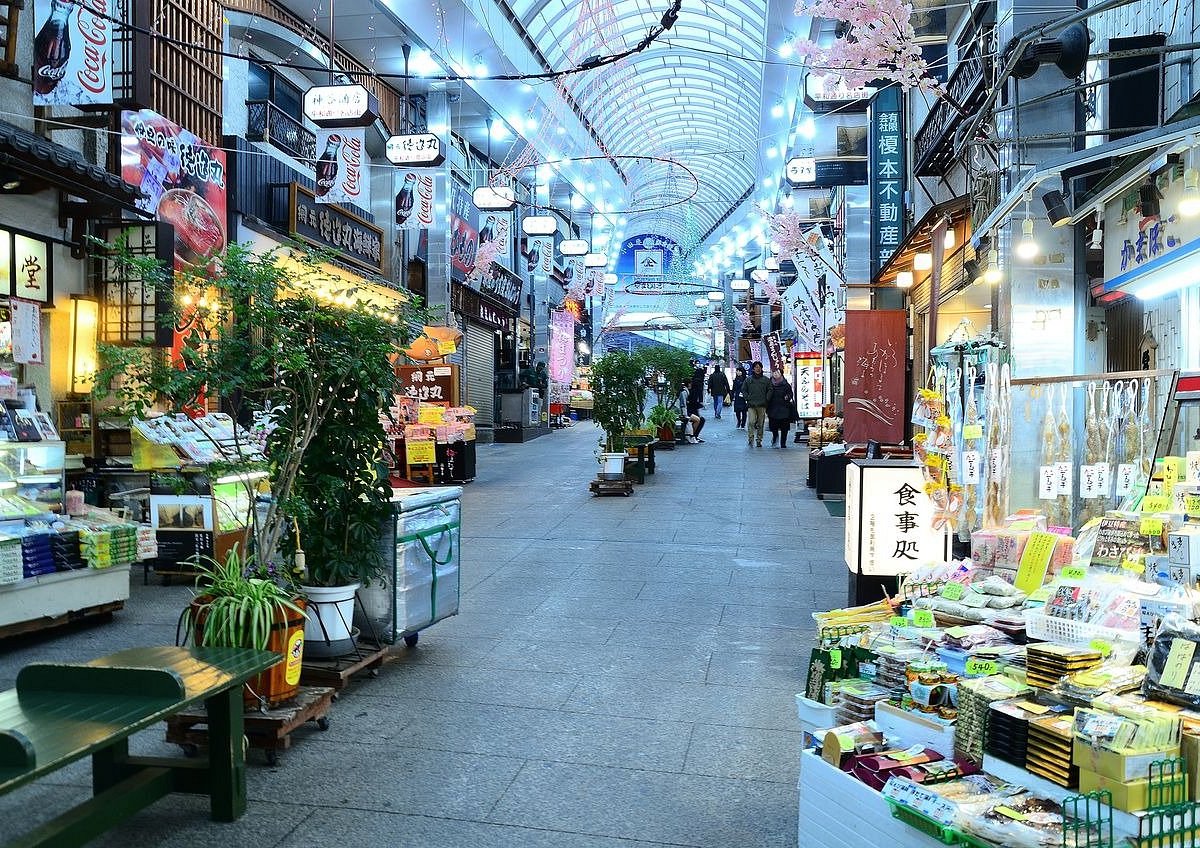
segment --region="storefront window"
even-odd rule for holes
[[[974,338],[991,330],[992,288],[985,281],[968,286],[942,303],[938,308],[937,319],[937,342],[942,345],[952,337]]]

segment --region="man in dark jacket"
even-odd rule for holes
[[[767,404],[770,396],[771,382],[764,374],[762,363],[757,361],[753,363],[751,376],[743,384],[742,391],[745,396],[748,408],[747,442],[749,446],[762,446]]]
[[[692,360],[694,369],[689,389],[690,400],[693,407],[697,409],[702,408],[706,379],[706,367],[697,360]]]
[[[731,390],[727,377],[718,362],[714,367],[713,373],[709,376],[707,385],[709,393],[713,396],[714,416],[717,420],[720,420],[726,394]]]

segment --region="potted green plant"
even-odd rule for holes
[[[647,423],[654,427],[660,442],[673,444],[675,437],[675,426],[679,417],[676,411],[661,403],[654,406],[650,411],[647,417]]]
[[[278,664],[246,683],[243,701],[248,708],[266,709],[287,701],[295,696],[299,683],[304,646],[305,611],[304,600],[280,584],[269,571],[261,576],[252,557],[245,558],[236,545],[222,561],[206,557],[195,562],[197,594],[182,615],[181,626],[185,641],[190,638],[201,647],[238,647],[272,651],[283,656]]]
[[[646,396],[644,381],[645,369],[642,359],[637,355],[622,351],[611,351],[595,359],[592,364],[590,378],[594,399],[593,417],[606,434],[600,444],[601,479],[616,480],[624,477],[625,445],[625,433],[641,425]]]

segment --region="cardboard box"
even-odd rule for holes
[[[1144,810],[1148,805],[1149,779],[1125,782],[1114,780],[1103,775],[1081,768],[1079,772],[1079,793],[1084,794],[1095,791],[1108,791],[1111,795],[1113,808],[1127,812]]]
[[[1081,773],[1086,770],[1111,780],[1124,783],[1139,780],[1148,779],[1150,764],[1160,760],[1179,756],[1179,747],[1157,751],[1145,752],[1140,751],[1134,752],[1113,750],[1091,746],[1083,740],[1076,738],[1073,744],[1072,763],[1080,768]]]
[[[1187,566],[1200,566],[1200,532],[1186,528],[1168,533],[1167,542],[1168,560],[1171,564]]]

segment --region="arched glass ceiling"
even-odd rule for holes
[[[613,71],[611,85],[589,85],[586,74],[569,77],[568,84],[611,154],[658,155],[679,161],[695,174],[700,184],[693,206],[693,225],[703,232],[719,220],[755,180],[768,6],[767,0],[687,0],[673,29],[648,48],[624,61],[628,72]],[[581,32],[603,33],[606,49],[592,51],[610,54],[635,46],[669,7],[671,0],[507,0],[511,9],[553,68],[565,66]],[[643,209],[686,197],[693,189],[687,176],[668,177],[668,167],[657,163],[623,164],[630,177],[628,208]],[[631,217],[626,232],[672,232],[685,219],[684,205],[658,212],[648,211]]]

